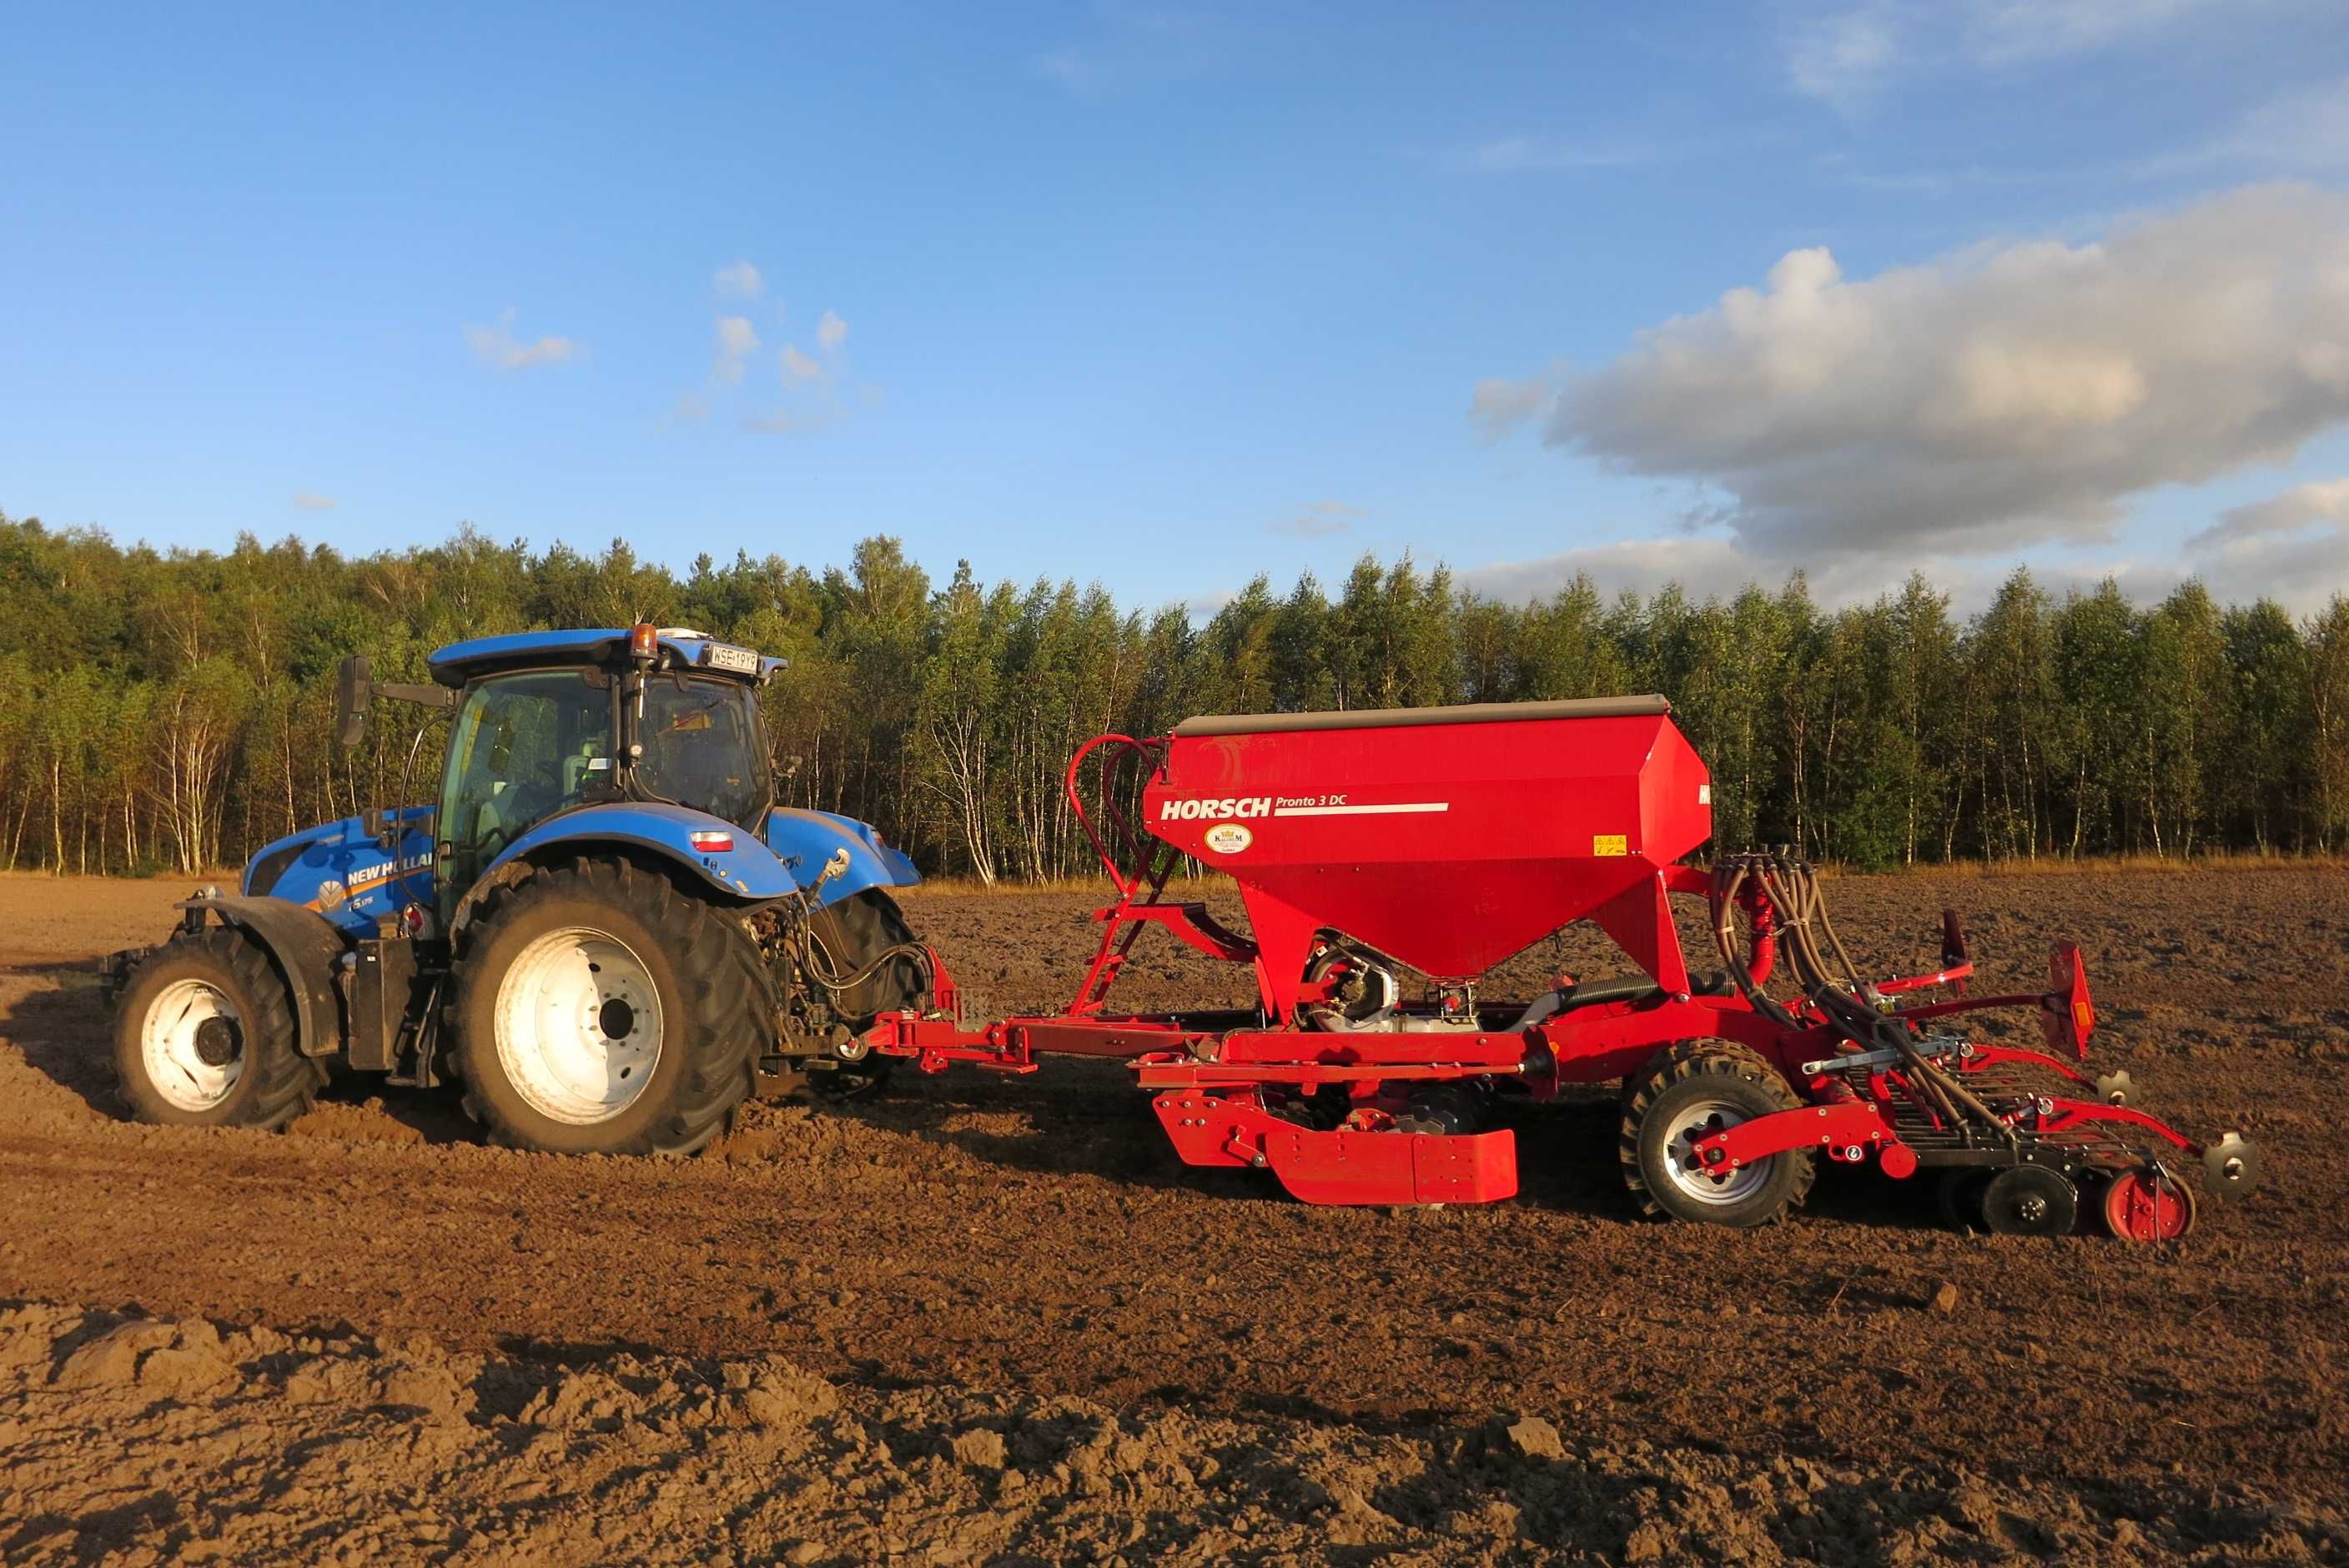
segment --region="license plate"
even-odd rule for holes
[[[707,666],[721,670],[754,676],[759,673],[761,658],[755,650],[712,643],[706,646],[703,662]]]

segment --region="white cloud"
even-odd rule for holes
[[[1298,538],[1315,538],[1333,536],[1350,531],[1354,521],[1367,515],[1362,510],[1340,501],[1329,500],[1311,504],[1297,516],[1273,521],[1267,525],[1268,533]]]
[[[783,373],[787,379],[804,382],[821,379],[826,374],[822,364],[793,346],[787,343],[781,351],[781,362]]]
[[[517,313],[510,308],[501,314],[494,326],[468,325],[464,332],[465,340],[481,363],[502,371],[514,371],[537,366],[564,363],[579,356],[584,351],[572,338],[545,335],[525,345],[512,332]]]
[[[2051,540],[2106,540],[2129,496],[2284,459],[2313,436],[2349,418],[2349,195],[2289,185],[2251,188],[2119,226],[2101,242],[2013,242],[1848,281],[1825,249],[1792,251],[1771,271],[1765,288],[1733,288],[1710,309],[1645,330],[1612,365],[1564,377],[1548,406],[1546,438],[1620,471],[1698,480],[1734,498],[1725,516],[1746,551],[1816,562],[1850,553],[1908,557],[1921,550],[1976,555]],[[1519,383],[1480,386],[1476,405],[1488,424],[1520,416],[1532,394]]]
[[[1546,410],[1555,395],[1553,385],[1545,378],[1511,379],[1495,377],[1478,381],[1473,392],[1470,418],[1486,439],[1496,439]]]
[[[2323,172],[2349,168],[2349,78],[2293,88],[2279,93],[2251,111],[2230,135],[2220,139],[2209,152],[2209,159],[2236,160],[2261,169]]]
[[[849,325],[835,313],[826,309],[822,315],[816,327],[816,341],[821,351],[828,355],[836,353],[846,341],[849,335]]]
[[[756,300],[764,294],[764,281],[759,268],[748,260],[740,260],[719,268],[713,278],[714,286],[720,296]]]
[[[1996,64],[2045,59],[2115,46],[2171,26],[2199,13],[2251,9],[2249,0],[1976,0],[1968,8],[1969,42],[1973,55],[1986,63]]]
[[[311,511],[325,511],[333,510],[339,504],[336,498],[307,491],[296,491],[289,498],[294,507]]]
[[[1860,108],[1878,92],[1899,57],[1898,20],[1894,6],[1882,3],[1805,18],[1795,23],[1785,41],[1785,67],[1795,88],[1804,94],[1846,110]]]
[[[2203,18],[2239,25],[2247,13],[2287,4],[2292,0],[1867,0],[1856,5],[1845,0],[1831,6],[1806,6],[1791,11],[1781,31],[1780,47],[1790,85],[1797,91],[1849,114],[1872,106],[1898,77],[1951,66],[1992,70],[2022,67],[2062,57],[2148,42]]]
[[[716,344],[712,372],[720,382],[730,385],[739,384],[742,378],[747,359],[760,347],[758,336],[750,320],[744,316],[730,315],[719,317],[715,324]]]
[[[2263,501],[2229,510],[2215,525],[2187,541],[2186,562],[2222,599],[2242,600],[2264,594],[2301,612],[2313,611],[2335,593],[2349,592],[2349,478],[2304,483]]]

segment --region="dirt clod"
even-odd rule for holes
[[[1960,1304],[1960,1292],[1958,1286],[1952,1282],[1943,1280],[1932,1293],[1929,1300],[1929,1306],[1935,1312],[1944,1316],[1953,1314]]]

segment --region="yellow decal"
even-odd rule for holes
[[[1593,835],[1591,854],[1595,857],[1623,857],[1628,855],[1628,835]]]

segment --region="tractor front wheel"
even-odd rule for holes
[[[773,1049],[773,1017],[746,977],[757,962],[740,926],[657,872],[616,859],[537,871],[492,894],[469,935],[458,965],[459,1066],[466,1085],[465,1109],[499,1142],[523,1149],[576,1153],[683,1155],[714,1139],[751,1088],[757,1059]]]
[[[1734,1227],[1767,1224],[1804,1201],[1816,1175],[1809,1150],[1784,1150],[1729,1172],[1708,1171],[1694,1159],[1692,1145],[1711,1133],[1783,1110],[1796,1109],[1800,1103],[1781,1074],[1758,1054],[1737,1045],[1709,1043],[1671,1047],[1639,1077],[1624,1099],[1619,1153],[1626,1183],[1647,1214]]]
[[[258,944],[233,929],[215,929],[176,937],[138,965],[120,1000],[115,1022],[114,1061],[121,1095],[136,1120],[157,1124],[278,1129],[303,1114],[326,1079],[325,1063],[299,1054],[291,1000],[285,982]]]

